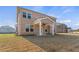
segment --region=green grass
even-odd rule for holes
[[[15,35],[17,34],[0,34],[0,51],[6,52],[7,51],[11,52],[15,51],[13,52],[18,51],[40,51],[41,50],[42,52],[41,48],[40,48],[31,42],[27,40],[26,41],[23,37],[19,36]]]
[[[4,37],[5,36],[6,37],[11,36],[15,36],[15,34],[0,34],[0,37]]]

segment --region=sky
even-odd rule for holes
[[[79,6],[20,6],[24,8],[25,8],[36,11],[41,13],[46,14],[50,16],[56,17],[58,19],[56,21],[59,23],[63,23],[67,25],[67,26],[72,28],[73,29],[79,29],[79,21],[78,23],[79,19]],[[4,26],[8,25],[14,27],[15,29],[16,19],[16,6],[0,6],[0,26]]]

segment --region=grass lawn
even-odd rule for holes
[[[68,52],[69,51],[78,51],[79,53],[79,33],[58,33],[57,35],[53,36],[40,36],[42,37],[38,36],[18,36],[14,34],[0,34],[0,51],[6,52],[4,51],[13,52],[19,52],[20,51],[22,52],[29,51],[27,52],[31,51],[29,52],[36,51],[47,51],[51,52],[49,51],[53,52],[54,51],[55,52],[56,51],[60,52],[59,51],[63,52],[62,51]]]
[[[42,49],[31,42],[27,40],[26,40],[20,36],[16,36],[15,34],[0,34],[0,51],[5,51],[3,52],[8,51],[10,52],[11,50],[11,52],[16,51],[14,52],[18,51],[16,52],[21,51],[44,51]]]

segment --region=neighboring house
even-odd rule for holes
[[[68,32],[67,25],[60,23],[56,23],[56,33],[67,33]]]
[[[56,18],[54,17],[49,16],[41,13],[37,12],[31,10],[18,7],[17,8],[17,20],[16,31],[17,35],[33,35],[31,34],[38,35],[46,35],[50,34],[54,35],[55,33],[55,32],[56,28],[55,30],[56,24]]]

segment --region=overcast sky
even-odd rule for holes
[[[68,7],[70,6],[66,7],[68,6],[22,6],[20,7],[26,8],[39,12],[46,14],[50,16],[53,16],[57,18],[57,22],[64,23],[67,25],[69,26],[67,27],[70,27],[74,29],[78,29],[79,27],[79,7],[77,6]],[[0,6],[0,26],[11,25],[9,26],[15,27],[16,21],[16,7],[14,6]]]

